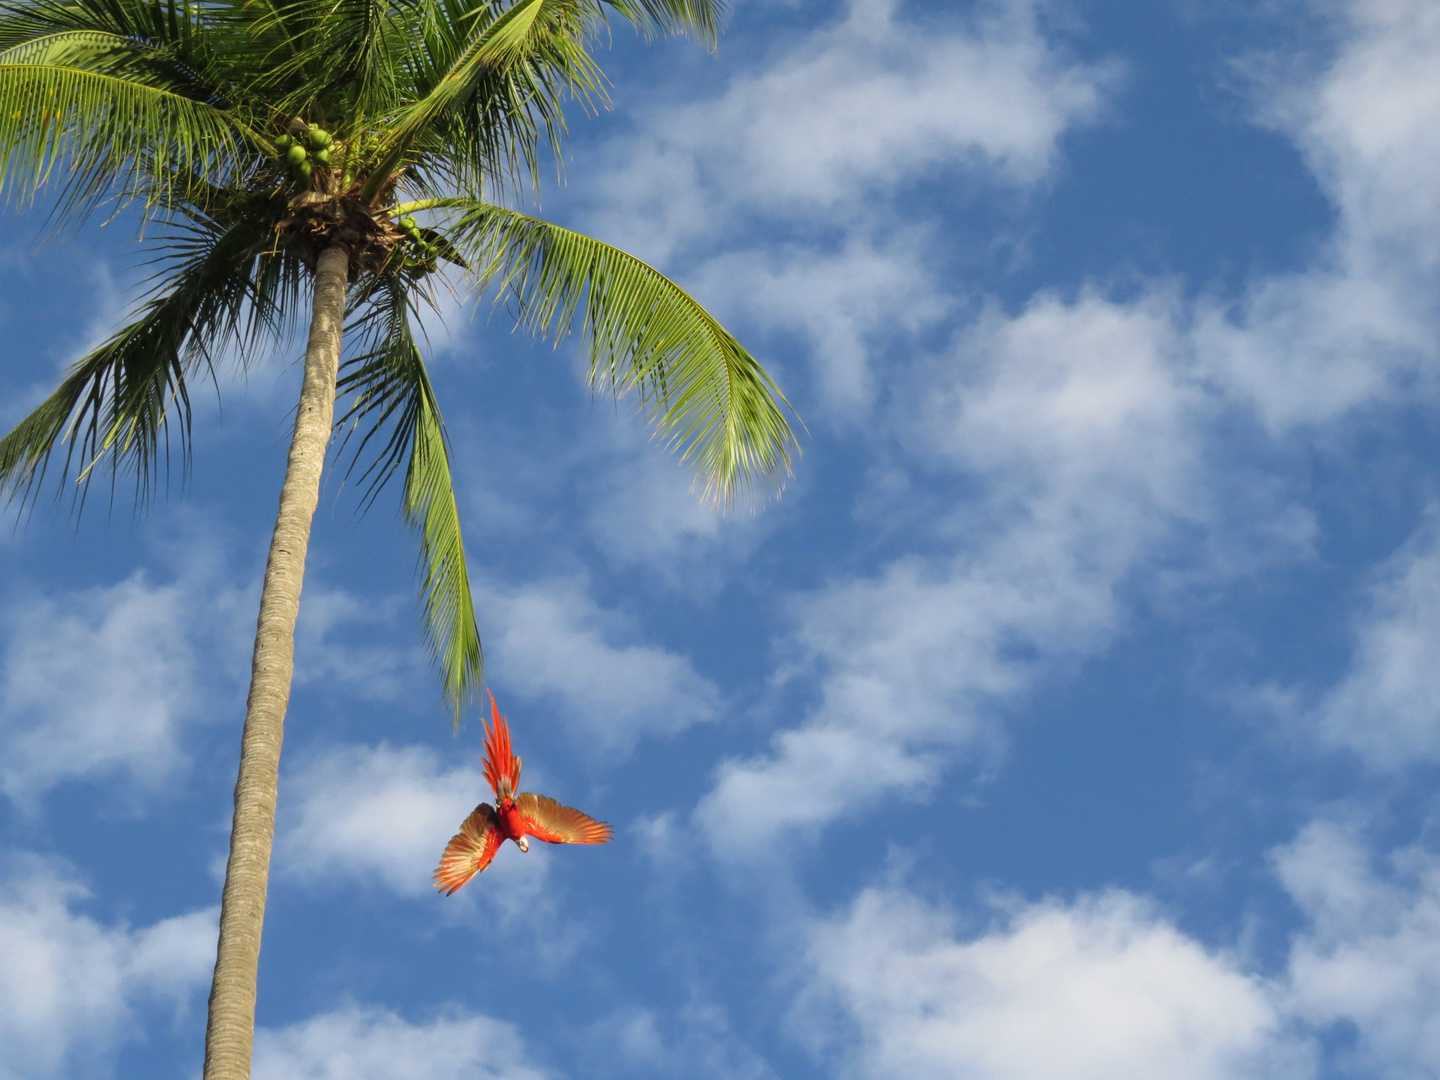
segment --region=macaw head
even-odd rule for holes
[[[528,837],[523,836],[514,839],[515,844],[523,852],[528,852],[530,846]]]

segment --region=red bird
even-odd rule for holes
[[[496,807],[484,802],[478,805],[447,845],[432,880],[438,889],[450,896],[478,873],[486,869],[505,840],[513,840],[523,853],[529,849],[528,835],[549,843],[600,844],[612,839],[612,827],[574,808],[564,806],[548,797],[518,790],[522,759],[513,754],[507,720],[500,714],[491,693],[493,728],[486,726],[485,775],[496,796]]]

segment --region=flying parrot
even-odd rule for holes
[[[447,895],[453,894],[477,873],[487,869],[504,840],[513,840],[523,853],[529,850],[529,836],[551,843],[601,844],[612,839],[612,827],[576,809],[565,806],[548,797],[518,790],[522,759],[513,754],[508,726],[490,693],[493,727],[486,725],[484,773],[496,796],[496,806],[481,802],[461,825],[461,829],[448,843],[433,877],[435,886]]]

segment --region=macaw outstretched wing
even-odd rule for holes
[[[609,841],[614,833],[611,827],[574,808],[565,806],[546,796],[525,792],[517,797],[516,804],[525,822],[527,832],[538,839],[551,843],[599,844]]]
[[[503,840],[498,825],[496,812],[489,803],[481,803],[464,821],[460,830],[448,843],[433,877],[434,885],[447,895],[452,894],[489,865]]]
[[[486,725],[484,774],[499,801],[514,796],[518,789],[521,766],[521,759],[513,753],[507,721],[499,712],[492,692],[490,696],[492,708],[493,726]]]

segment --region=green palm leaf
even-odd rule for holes
[[[692,35],[714,51],[726,6],[706,0],[607,0],[605,1],[637,27],[648,40],[662,34],[677,33]]]
[[[537,122],[547,130],[552,148],[558,151],[565,126],[561,107],[566,97],[604,98],[600,70],[582,46],[599,11],[587,0],[520,0],[504,10],[483,3],[458,22],[449,19],[435,26],[424,51],[413,60],[429,90],[399,113],[381,153],[380,164],[361,193],[362,199],[373,196],[422,135],[428,132],[446,144],[479,151],[492,175],[499,168],[513,169],[522,160],[534,178],[539,165],[533,150]],[[454,31],[469,26],[463,38]]]
[[[196,176],[220,182],[228,180],[249,156],[242,124],[229,111],[211,102],[192,98],[166,82],[142,52],[111,35],[85,31],[59,34],[16,46],[0,54],[0,191],[24,203],[53,176],[61,177],[63,213],[85,212],[111,192],[172,188],[178,176]]]
[[[377,285],[374,307],[360,326],[373,346],[349,362],[337,390],[352,397],[349,407],[339,424],[354,431],[363,420],[364,430],[352,459],[352,472],[375,439],[377,451],[360,476],[368,505],[403,462],[405,466],[402,511],[418,538],[423,615],[430,652],[439,669],[445,694],[455,707],[457,725],[462,707],[476,695],[483,681],[484,667],[449,459],[448,440],[425,365],[410,328],[410,288],[395,274]]]
[[[282,338],[306,300],[310,317],[302,387],[261,594],[206,1041],[206,1079],[249,1076],[260,934],[301,584],[337,394],[349,396],[342,418],[368,507],[403,466],[402,514],[416,534],[425,636],[457,716],[484,676],[444,422],[411,323],[443,260],[516,301],[523,324],[557,343],[579,322],[593,385],[620,395],[632,389],[668,444],[696,467],[709,496],[723,504],[784,479],[797,448],[777,389],[752,356],[674,282],[617,249],[497,205],[496,192],[538,182],[541,152],[561,158],[566,106],[604,104],[605,82],[588,49],[615,13],[647,35],[687,32],[713,46],[724,4],[710,0],[0,0],[0,196],[18,205],[47,194],[58,224],[73,224],[104,204],[139,225],[154,277],[133,320],[68,371],[57,390],[0,442],[0,498],[28,498],[63,447],[63,475],[88,482],[96,467],[135,474],[142,503],[176,435],[187,466],[194,380]],[[362,343],[337,377],[346,320]],[[424,226],[407,215],[429,207],[451,222],[448,231]]]
[[[698,470],[707,497],[724,506],[784,482],[799,447],[780,407],[784,397],[761,366],[703,307],[670,279],[638,259],[597,240],[520,213],[475,200],[438,199],[397,207],[395,213],[434,209],[455,214],[450,237],[484,284],[492,284],[517,299],[521,321],[538,335],[559,343],[580,315],[592,385],[620,395],[633,388],[667,444]]]
[[[208,222],[174,234],[171,253],[182,265],[163,276],[167,290],[144,304],[139,317],[72,366],[58,389],[0,441],[0,490],[13,494],[33,491],[61,443],[68,444],[62,475],[78,466],[78,480],[88,480],[94,467],[108,456],[112,472],[133,471],[141,490],[148,490],[169,446],[165,437],[172,414],[178,418],[181,460],[188,458],[191,413],[188,377],[199,367],[211,369],[215,348],[230,342],[241,348],[277,327],[279,317],[268,283],[276,276],[258,267],[270,236],[261,223],[244,217],[228,229]]]

